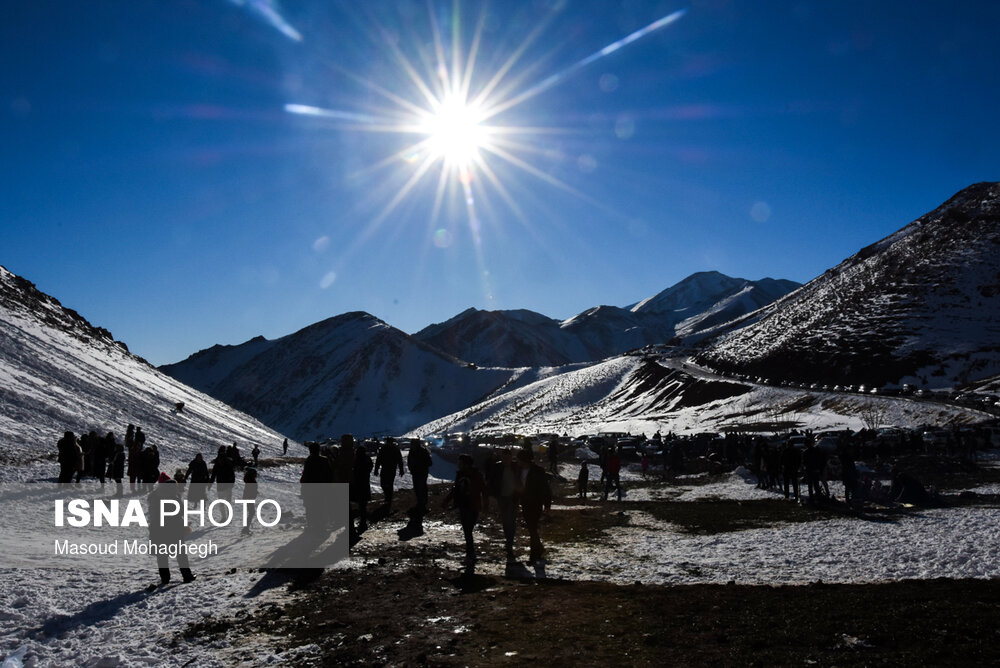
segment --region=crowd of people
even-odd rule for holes
[[[889,438],[865,432],[825,434],[821,440],[810,431],[792,432],[781,437],[731,433],[701,442],[658,433],[651,439],[642,438],[625,453],[622,443],[602,436],[586,440],[589,456],[582,456],[577,480],[578,496],[586,500],[590,491],[590,468],[596,465],[600,471],[600,499],[624,498],[621,471],[626,459],[638,458],[644,476],[660,465],[664,476],[684,473],[696,458],[711,470],[722,471],[745,467],[753,473],[759,489],[772,490],[791,500],[814,504],[832,501],[830,479],[841,480],[845,504],[858,508],[867,500],[922,502],[934,499],[916,479],[902,471],[892,470],[892,486],[883,486],[858,465],[855,453],[862,452],[870,461],[883,463],[898,455],[923,450],[925,446],[913,432]],[[132,493],[181,495],[186,482],[188,502],[205,501],[209,487],[215,483],[217,498],[232,502],[238,471],[244,471],[242,498],[256,498],[260,446],[254,445],[249,459],[243,456],[237,443],[220,447],[211,462],[198,452],[186,467],[170,474],[160,470],[160,454],[155,444],[148,444],[142,428],[129,424],[122,443],[109,431],[103,438],[94,431],[78,436],[69,431],[58,441],[59,485],[64,486],[93,475],[104,485],[110,478],[116,485],[115,496],[123,496],[126,477]],[[502,527],[507,563],[515,562],[515,540],[519,517],[529,537],[529,563],[542,562],[544,551],[539,530],[540,519],[552,502],[551,478],[561,479],[559,469],[561,446],[557,437],[545,443],[548,470],[537,464],[531,438],[510,447],[476,449],[476,458],[468,452],[459,453],[456,476],[443,502],[457,511],[465,542],[465,562],[470,566],[477,561],[475,529],[484,513],[494,504]],[[410,473],[415,499],[409,518],[422,534],[422,519],[428,511],[428,480],[433,459],[425,441],[416,438],[406,443],[406,456],[397,438],[359,442],[347,433],[336,443],[306,443],[309,453],[303,463],[299,483],[344,483],[349,485],[349,532],[352,545],[369,528],[373,475],[383,491],[382,516],[392,515],[396,478]],[[327,526],[331,516],[322,497],[311,496],[302,486],[307,526]],[[957,431],[948,452],[959,453],[983,447],[983,435],[974,430]],[[179,564],[185,581],[193,579],[187,562]],[[160,563],[161,581],[169,581],[169,570]],[[287,438],[281,452],[288,454]]]

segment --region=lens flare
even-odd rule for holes
[[[442,160],[446,167],[456,167],[461,172],[470,170],[480,157],[480,150],[488,147],[488,128],[482,125],[483,115],[481,110],[458,95],[453,95],[442,100],[439,106],[422,121],[421,130],[428,136],[428,148],[434,158]]]

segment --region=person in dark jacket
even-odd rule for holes
[[[855,501],[855,492],[858,484],[859,476],[858,471],[853,454],[849,445],[844,444],[840,446],[838,455],[841,468],[841,475],[844,488],[844,500],[847,505],[853,505]]]
[[[186,474],[186,479],[190,484],[189,489],[188,500],[194,504],[205,499],[210,481],[210,477],[207,464],[204,459],[202,453],[197,453],[194,458],[189,464]]]
[[[182,487],[164,473],[159,478],[155,488],[148,496],[149,512],[149,534],[151,543],[164,547],[181,543],[189,532],[184,523],[183,513],[171,514],[161,514],[161,501],[171,499],[182,503]],[[179,549],[176,559],[184,582],[188,583],[196,579],[190,569],[187,553]],[[157,554],[157,562],[162,586],[171,580],[167,554]]]
[[[533,563],[541,560],[543,555],[543,547],[539,533],[539,522],[544,510],[551,509],[552,497],[546,471],[533,462],[533,452],[529,449],[520,449],[518,453],[518,458],[523,474],[523,492],[520,499],[522,513],[530,538],[530,546],[529,561]]]
[[[498,507],[505,540],[505,547],[508,562],[514,561],[513,547],[516,529],[516,510],[522,486],[520,467],[513,460],[513,455],[511,449],[503,449],[500,454],[500,460],[493,462],[487,470],[487,483],[488,495],[497,499]]]
[[[422,440],[418,439],[412,439],[407,457],[407,466],[411,474],[416,501],[414,512],[422,515],[426,513],[428,500],[428,489],[427,484],[430,468],[432,464],[431,454]]]
[[[350,484],[350,499],[357,507],[356,515],[358,520],[356,533],[360,534],[368,528],[368,519],[367,506],[371,499],[371,485],[370,478],[373,468],[373,461],[362,444],[357,444],[355,452],[352,480]]]
[[[324,502],[325,496],[322,489],[315,486],[320,483],[333,483],[333,470],[331,464],[326,456],[320,453],[320,447],[318,443],[312,442],[308,444],[310,453],[304,462],[300,480],[302,484],[301,493],[306,519],[306,526],[309,531],[320,531],[327,527],[329,515]]]
[[[154,484],[156,484],[160,474],[159,465],[159,453],[151,446],[143,449],[140,453],[139,465],[140,473],[140,480],[145,490],[151,491]]]
[[[356,446],[355,440],[352,434],[342,434],[340,441],[340,448],[336,451],[336,455],[332,461],[334,476],[333,482],[340,483],[349,484],[353,477],[354,462]]]
[[[124,445],[120,443],[115,443],[114,448],[109,461],[107,471],[107,477],[115,481],[116,485],[116,490],[115,497],[123,497],[123,479],[125,475],[125,463],[126,457]]]
[[[211,471],[209,482],[217,484],[217,498],[232,502],[233,488],[235,484],[235,464],[229,455],[229,451],[226,446],[220,446]]]
[[[607,454],[605,459],[604,484],[603,500],[607,501],[608,495],[613,487],[616,491],[618,499],[620,502],[623,496],[623,490],[620,479],[620,472],[622,463],[619,449],[614,448]]]
[[[578,494],[580,499],[586,499],[587,497],[589,480],[589,470],[587,462],[582,462],[578,477]]]
[[[59,464],[59,474],[58,481],[61,486],[71,483],[73,475],[76,471],[77,463],[77,454],[76,435],[71,431],[66,431],[61,439],[57,442],[57,460]]]
[[[404,473],[403,459],[399,448],[393,438],[389,437],[379,450],[374,467],[374,473],[380,475],[380,485],[384,495],[386,511],[391,512],[395,476],[397,471],[401,477]]]
[[[93,471],[103,487],[106,481],[108,462],[115,450],[116,440],[113,432],[108,432],[105,437],[101,438],[95,435],[93,439]]]
[[[241,500],[248,501],[256,501],[258,493],[258,485],[257,468],[250,466],[245,470],[243,478],[244,487],[241,496]],[[247,523],[242,528],[241,535],[252,535],[251,529],[252,519],[256,516],[255,512],[246,512],[246,519]]]
[[[475,563],[476,557],[473,532],[481,511],[486,501],[486,483],[481,473],[475,468],[472,457],[467,454],[460,454],[458,461],[458,469],[453,487],[449,492],[443,503],[446,508],[451,503],[458,510],[459,516],[465,539],[465,563],[470,566]]]
[[[789,443],[785,443],[781,452],[780,461],[783,483],[783,492],[786,499],[790,497],[790,492],[794,493],[794,501],[800,501],[799,470],[801,466],[801,455],[798,449]]]

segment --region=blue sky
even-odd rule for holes
[[[418,2],[316,2],[218,1],[40,2],[6,4],[0,28],[1,264],[32,281],[157,364],[175,361],[215,343],[239,343],[259,334],[273,338],[339,313],[363,309],[410,333],[473,306],[486,309],[528,308],[562,319],[596,304],[630,305],[697,271],[714,269],[734,276],[809,279],[926,212],[972,182],[1000,179],[997,110],[1000,106],[1000,5],[993,3],[656,1]],[[474,225],[458,175],[446,175],[442,201],[434,205],[443,163],[406,152],[425,135],[399,131],[415,106],[429,106],[403,64],[434,89],[436,24],[449,72],[454,45],[466,61],[479,25],[478,52],[469,82],[475,94],[524,46],[496,88],[491,104],[534,93],[483,122],[507,140],[502,156],[482,147],[467,180],[474,205]],[[680,18],[601,57],[587,57],[676,11]],[[422,165],[428,171],[403,197],[397,196]],[[288,113],[289,105],[317,109],[323,114]]]

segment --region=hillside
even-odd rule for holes
[[[55,473],[54,466],[45,459],[55,451],[55,443],[64,431],[84,432],[94,430],[102,435],[112,430],[121,440],[129,422],[141,426],[148,435],[148,442],[159,446],[165,466],[186,464],[196,452],[212,453],[222,443],[259,444],[266,455],[279,452],[283,436],[252,418],[160,372],[116,342],[109,331],[93,326],[75,311],[62,306],[59,301],[37,290],[33,284],[0,266],[0,461],[28,465],[28,470]],[[183,410],[178,413],[174,404],[184,402]]]
[[[699,360],[716,368],[786,380],[876,385],[911,383],[936,388],[967,384],[1000,372],[1000,183],[980,183],[961,191],[941,206],[892,235],[864,249],[816,279],[750,317],[730,324],[738,330],[722,338],[702,353]]]
[[[511,379],[512,371],[500,369],[475,369],[424,344],[366,313],[354,312],[330,318],[275,340],[253,339],[238,346],[214,347],[196,354],[182,362],[162,367],[163,372],[182,379],[275,427],[302,439],[322,438],[350,432],[359,435],[402,432],[479,400]]]

